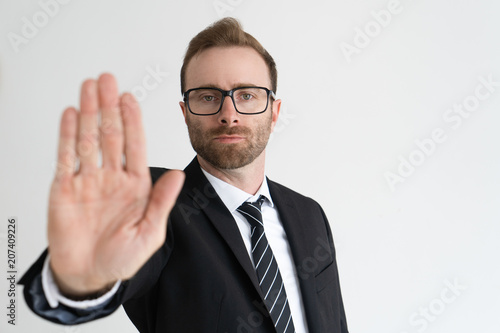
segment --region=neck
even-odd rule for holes
[[[237,169],[221,169],[214,166],[197,154],[197,158],[202,168],[209,173],[225,182],[238,188],[252,195],[256,194],[264,179],[265,167],[265,151],[263,151],[260,156],[255,159],[252,163]]]

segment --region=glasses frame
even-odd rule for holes
[[[226,97],[228,96],[231,98],[234,107],[237,113],[247,115],[254,115],[263,113],[268,110],[269,105],[270,95],[276,101],[276,96],[274,92],[268,88],[256,86],[242,86],[244,87],[239,87],[229,90],[224,90],[219,88],[213,87],[200,87],[187,90],[183,94],[183,99],[187,106],[190,113],[200,116],[207,116],[214,115],[220,112]],[[234,92],[238,90],[245,89],[249,88],[257,88],[262,89],[266,91],[267,95],[266,108],[262,111],[253,113],[243,112],[238,111],[234,98]],[[222,98],[218,109],[216,112],[207,114],[196,113],[192,111],[189,102],[189,93],[193,91],[200,90],[204,89],[209,89],[216,90],[222,93]]]

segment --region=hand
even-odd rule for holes
[[[98,292],[118,280],[131,278],[165,241],[167,218],[183,185],[184,175],[181,171],[170,171],[165,174],[152,186],[146,159],[146,145],[139,106],[132,95],[128,93],[119,96],[116,81],[111,74],[102,74],[97,81],[89,79],[82,84],[80,106],[80,112],[73,108],[66,109],[61,117],[57,172],[51,187],[48,220],[48,231],[50,263],[56,281],[63,295],[78,297]],[[98,163],[101,150],[102,166]]]

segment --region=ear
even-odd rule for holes
[[[186,125],[187,124],[186,115],[187,111],[187,107],[185,103],[186,102],[180,101],[179,104],[183,114],[185,121]]]
[[[272,121],[271,130],[273,131],[276,124],[278,120],[278,118],[280,111],[281,105],[281,101],[282,100],[278,99],[272,102]]]

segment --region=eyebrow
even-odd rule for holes
[[[244,87],[262,87],[260,86],[255,84],[247,83],[239,83],[232,87],[230,90],[239,88]],[[205,85],[201,85],[197,88],[215,88],[225,90],[214,84],[207,84]]]

